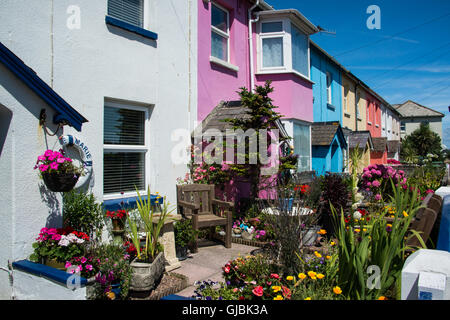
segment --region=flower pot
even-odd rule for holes
[[[151,263],[143,262],[138,262],[136,258],[130,265],[132,267],[133,271],[130,284],[130,290],[141,292],[144,291],[149,291],[155,288],[157,283],[162,276],[165,270],[165,261],[164,252],[160,252]]]
[[[188,251],[188,247],[186,246],[182,247],[176,246],[176,257],[177,257],[179,261],[183,261],[187,259]]]
[[[120,296],[121,290],[121,284],[119,283],[114,283],[116,284],[111,284],[111,292],[113,292],[115,294],[116,298]]]
[[[45,184],[48,189],[54,192],[67,192],[72,190],[76,184],[79,178],[79,174],[69,173],[42,173],[42,177]]]
[[[112,219],[113,232],[114,231],[120,231],[124,230],[124,220],[122,219]]]
[[[43,264],[45,265],[56,269],[65,271],[66,270],[65,265],[65,263],[61,262],[59,262],[55,259],[44,258],[43,260]]]
[[[252,240],[253,238],[253,233],[250,233],[246,231],[245,231],[243,232],[242,233],[242,238],[245,240]]]

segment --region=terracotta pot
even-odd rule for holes
[[[65,263],[59,262],[55,260],[57,259],[52,259],[44,258],[43,264],[45,265],[56,269],[65,271],[66,270],[65,265]]]
[[[155,288],[158,281],[162,276],[165,270],[165,261],[164,252],[160,252],[151,263],[143,262],[139,262],[135,259],[130,265],[133,269],[133,273],[130,284],[130,290],[142,292],[143,291],[149,291]]]
[[[124,230],[124,219],[112,219],[113,232],[114,231],[120,231]]]
[[[42,173],[43,180],[48,189],[54,192],[67,192],[72,190],[76,184],[79,178],[79,175],[72,173]]]

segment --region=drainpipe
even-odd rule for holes
[[[355,128],[357,132],[358,130],[358,122],[359,112],[358,107],[359,97],[360,99],[358,92],[358,84],[355,84]]]
[[[256,3],[248,10],[249,28],[249,46],[250,66],[250,91],[253,92],[254,86],[254,72],[253,53],[253,29],[252,25],[259,20],[259,16],[258,15],[256,19],[252,19],[252,12],[259,4],[260,0],[256,0]]]

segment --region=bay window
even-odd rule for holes
[[[117,196],[121,193],[135,193],[136,189],[145,192],[147,183],[146,178],[148,167],[146,164],[149,156],[148,135],[148,108],[144,107],[125,105],[111,102],[107,102],[104,108],[104,146],[103,191],[105,195]]]
[[[310,76],[309,57],[309,36],[305,32],[288,18],[283,18],[277,19],[273,17],[270,19],[261,19],[258,32],[258,73],[262,74],[273,73],[285,73],[290,72],[295,73],[308,80]]]

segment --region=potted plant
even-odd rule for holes
[[[63,150],[58,151],[46,150],[44,154],[38,156],[34,169],[38,169],[43,180],[48,189],[54,192],[67,192],[73,189],[83,172],[83,168],[75,166],[71,158],[65,157]]]
[[[42,228],[38,238],[36,238],[37,242],[33,243],[34,253],[30,256],[30,260],[35,262],[42,263],[65,271],[65,262],[76,256],[81,256],[84,254],[86,245],[90,239],[88,235],[82,232],[76,231],[71,228],[58,229],[52,228]]]
[[[193,229],[192,224],[190,219],[183,219],[174,223],[175,244],[177,257],[181,262],[187,258],[188,250],[188,245],[194,241],[197,231]]]
[[[108,299],[113,300],[120,299],[124,299],[128,296],[133,270],[129,261],[130,256],[124,249],[122,245],[118,245],[113,243],[114,244],[103,244],[94,249],[94,266],[97,270],[95,277],[95,298],[100,299]]]
[[[122,231],[124,228],[125,221],[128,214],[126,210],[122,209],[122,210],[111,211],[107,210],[106,212],[106,216],[110,218],[112,222],[113,227],[113,231]]]
[[[174,209],[169,210],[169,205],[165,198],[160,212],[156,212],[155,207],[151,205],[150,197],[146,198],[142,198],[137,189],[137,208],[140,218],[143,222],[144,228],[144,245],[141,245],[141,235],[138,231],[137,222],[127,216],[130,231],[129,235],[136,250],[136,258],[132,261],[131,266],[133,270],[130,287],[131,290],[140,292],[153,290],[157,282],[163,274],[165,269],[165,259],[163,250],[159,242],[159,238],[161,230],[166,222],[170,219],[170,215]],[[151,194],[148,186],[147,196]]]

